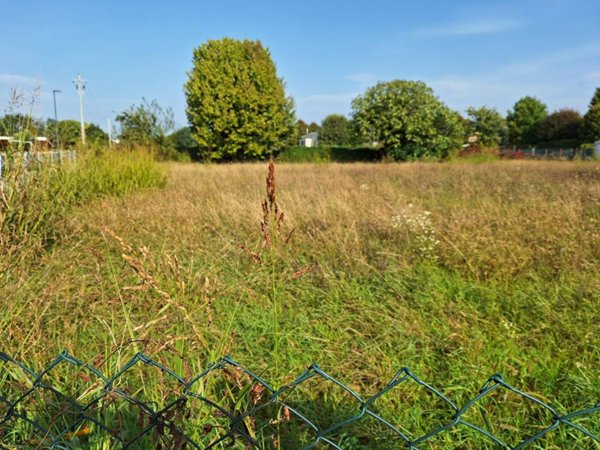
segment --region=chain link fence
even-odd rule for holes
[[[0,352],[0,448],[101,449],[144,449],[279,448],[290,449],[331,448],[414,449],[437,448],[481,449],[488,448],[521,449],[531,445],[536,448],[600,448],[600,401],[573,412],[562,412],[540,397],[514,388],[498,374],[492,376],[460,406],[438,389],[424,381],[407,368],[403,368],[374,395],[365,399],[349,386],[329,375],[316,365],[310,366],[291,383],[276,389],[260,376],[227,357],[220,359],[195,377],[182,377],[185,366],[176,371],[139,352],[109,378],[100,370],[108,361],[101,358],[87,364],[64,351],[43,372],[37,373],[5,353]],[[521,411],[513,411],[514,416],[525,417],[534,423],[525,430],[495,427],[489,414],[504,401],[512,401],[508,406],[520,405]],[[397,423],[393,412],[409,408],[406,387],[422,394],[431,406],[425,408],[413,406],[410,412],[415,421],[422,422],[416,433],[409,423]],[[548,444],[549,437],[558,434],[562,437],[560,443]],[[386,407],[378,407],[382,400],[387,400]]]

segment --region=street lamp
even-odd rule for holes
[[[53,90],[54,110],[55,122],[56,148],[60,150],[59,136],[58,121],[57,116],[56,97],[56,93],[61,93],[61,91],[59,90]]]

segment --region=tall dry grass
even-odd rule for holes
[[[76,210],[65,224],[68,240],[53,249],[37,267],[24,268],[19,277],[0,287],[4,320],[0,340],[13,354],[39,368],[63,347],[89,361],[107,361],[102,370],[114,374],[135,350],[143,350],[189,378],[226,352],[243,364],[281,383],[289,381],[311,362],[316,362],[366,396],[380,389],[399,367],[406,365],[461,404],[491,373],[502,372],[511,383],[554,400],[567,411],[583,407],[599,396],[600,338],[596,331],[600,300],[600,165],[593,163],[500,162],[487,164],[276,165],[277,203],[285,213],[286,227],[295,230],[288,244],[276,250],[277,271],[257,264],[245,248],[257,253],[264,244],[265,165],[169,165],[170,177],[165,189],[102,200]],[[424,433],[432,423],[417,416],[416,411],[428,410],[427,399],[417,392],[381,401],[380,409]],[[493,408],[498,433],[540,429],[514,410],[528,411],[517,399]],[[317,398],[328,418],[335,415],[343,394],[316,389],[305,398]],[[144,396],[158,402],[165,393],[160,375],[144,374]],[[549,440],[547,448],[564,448],[571,441],[563,434]],[[378,443],[367,439],[349,442],[349,448],[377,448]],[[277,342],[278,370],[274,370],[274,342]],[[273,310],[279,313],[274,331]]]

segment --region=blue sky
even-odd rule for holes
[[[569,106],[584,112],[596,86],[600,86],[600,0],[413,1],[363,0],[286,2],[281,0],[227,1],[60,1],[0,0],[3,21],[0,30],[0,108],[6,109],[11,86],[30,92],[37,85],[41,89],[33,114],[39,117],[53,117],[52,89],[62,90],[57,96],[59,118],[79,118],[78,99],[72,81],[79,72],[89,83],[84,97],[85,119],[105,127],[107,120],[142,98],[155,99],[163,106],[173,108],[178,125],[186,125],[185,100],[182,88],[191,67],[192,49],[209,39],[227,37],[259,39],[269,48],[289,94],[295,99],[297,116],[307,121],[319,121],[329,113],[351,113],[350,100],[378,81],[409,79],[426,81],[444,102],[462,113],[467,106],[492,106],[504,113],[523,95],[534,95],[546,102],[551,110]]]

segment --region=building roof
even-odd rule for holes
[[[302,136],[301,139],[314,139],[314,140],[318,139],[318,132],[311,132],[307,134]]]

